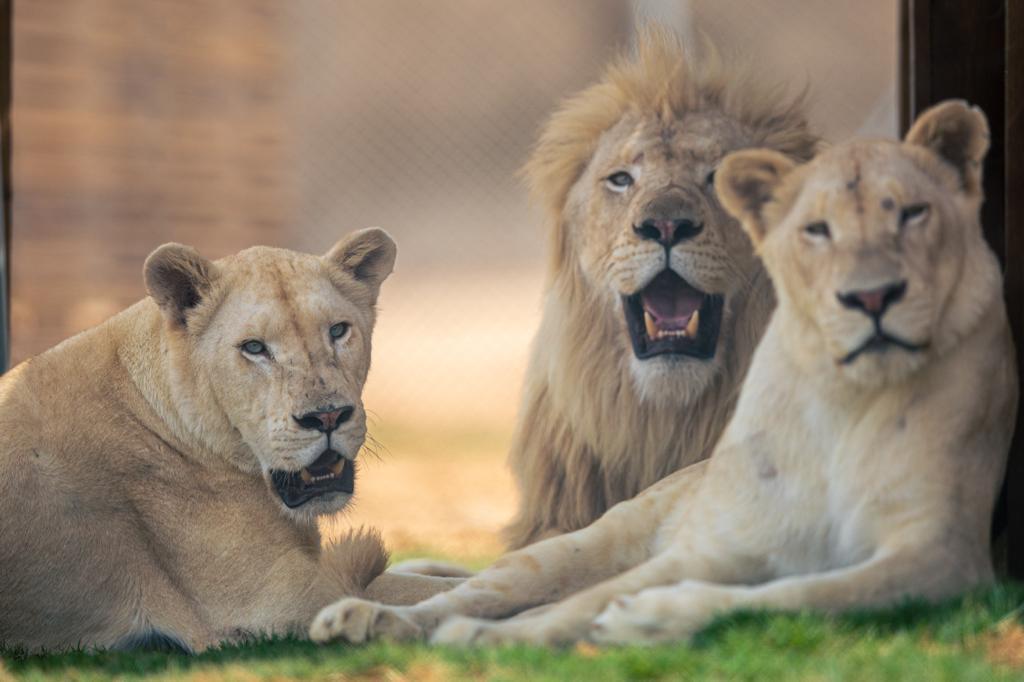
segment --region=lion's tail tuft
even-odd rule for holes
[[[389,557],[379,530],[361,527],[357,530],[352,530],[346,536],[325,545],[323,555],[323,568],[342,586],[347,594],[361,594],[370,583],[386,569]]]

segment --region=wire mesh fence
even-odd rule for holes
[[[13,360],[22,360],[99,321],[143,296],[141,265],[146,254],[162,242],[179,240],[215,257],[258,243],[320,252],[349,230],[375,224],[390,230],[399,244],[398,269],[385,286],[367,401],[388,454],[381,465],[370,463],[356,518],[384,526],[393,542],[410,547],[429,533],[486,550],[497,545],[492,532],[510,512],[514,494],[502,466],[529,342],[539,317],[544,230],[516,175],[543,120],[560,99],[597,78],[606,60],[630,41],[630,6],[621,0],[435,0],[431,2],[334,0],[34,0],[14,5]],[[896,4],[894,0],[837,3],[826,0],[693,0],[686,15],[728,51],[744,52],[762,64],[767,77],[812,87],[812,121],[830,138],[858,131],[895,132]]]

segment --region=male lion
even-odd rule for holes
[[[541,538],[587,526],[614,503],[630,498],[664,476],[708,456],[733,409],[738,388],[773,304],[771,288],[742,230],[715,199],[712,183],[716,167],[727,152],[746,147],[769,147],[803,161],[812,155],[817,141],[807,130],[800,101],[763,88],[746,72],[722,63],[710,47],[700,63],[689,63],[676,37],[654,29],[641,33],[635,55],[612,65],[601,82],[568,100],[552,118],[525,170],[533,193],[551,217],[551,249],[542,322],[535,338],[510,463],[520,491],[519,511],[505,534],[511,548],[520,547]]]
[[[367,374],[378,290],[394,265],[395,245],[383,230],[371,229],[349,235],[323,257],[258,247],[212,263],[185,246],[170,244],[157,249],[145,262],[145,280],[151,296],[106,322],[22,364],[0,379],[0,642],[35,650],[81,646],[122,647],[142,644],[196,650],[248,632],[304,632],[318,609],[344,595],[357,594],[382,571],[387,559],[377,535],[363,532],[322,550],[315,517],[342,509],[354,493],[356,456],[366,436],[361,393]],[[387,600],[396,596],[379,590],[402,587],[403,577],[386,576],[376,595]]]
[[[723,204],[743,222],[777,288],[778,305],[754,357],[733,416],[711,458],[664,479],[634,499],[617,505],[588,528],[517,550],[453,590],[411,607],[389,607],[350,598],[328,608],[316,617],[310,633],[317,641],[339,636],[355,642],[382,635],[405,638],[431,634],[438,643],[528,642],[550,644],[590,638],[602,643],[649,642],[686,638],[721,611],[737,608],[844,609],[890,604],[910,596],[938,600],[992,579],[988,527],[1012,434],[1018,389],[998,263],[984,241],[978,219],[981,200],[981,163],[988,144],[988,128],[981,112],[954,101],[925,112],[902,143],[863,140],[836,147],[803,167],[773,150],[738,151],[724,160],[715,183]],[[503,621],[479,619],[507,617],[540,605],[550,606]]]

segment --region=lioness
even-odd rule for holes
[[[16,367],[0,380],[0,642],[35,650],[78,646],[123,647],[144,644],[195,651],[248,632],[305,632],[315,612],[343,595],[358,594],[384,567],[387,557],[376,534],[363,532],[322,550],[315,517],[342,509],[354,493],[356,456],[366,436],[361,393],[370,363],[370,343],[379,288],[392,269],[397,249],[385,232],[370,228],[343,239],[323,257],[259,247],[211,263],[186,246],[167,244],[151,254],[143,268],[150,297],[104,323]]]
[[[719,61],[710,45],[700,62],[690,63],[676,37],[658,28],[640,32],[636,53],[613,64],[600,82],[569,99],[548,124],[525,170],[535,200],[547,211],[551,237],[543,319],[534,341],[510,462],[520,493],[519,511],[505,533],[512,549],[548,536],[585,527],[618,501],[628,499],[666,475],[708,456],[732,412],[739,385],[774,303],[769,283],[738,223],[722,209],[713,192],[714,171],[727,152],[746,147],[768,147],[803,161],[813,155],[817,139],[808,132],[801,101],[763,87],[742,68]]]
[[[631,501],[616,506],[588,528],[516,551],[459,587],[411,607],[388,607],[350,598],[325,609],[312,624],[313,639],[432,636],[439,643],[525,642],[551,644],[589,638],[602,643],[653,642],[687,637],[717,613],[739,607],[841,609],[889,604],[906,597],[943,598],[992,579],[988,527],[1010,440],[1018,396],[1013,347],[1001,294],[1000,269],[980,229],[981,163],[988,145],[988,128],[982,112],[953,101],[924,112],[902,143],[863,140],[837,146],[803,167],[773,150],[740,151],[725,158],[715,183],[723,205],[742,221],[775,283],[779,303],[753,359],[735,413],[712,457],[665,479]],[[539,605],[551,606],[504,621],[479,620],[506,617]]]

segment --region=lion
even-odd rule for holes
[[[150,296],[103,323],[14,368],[0,380],[0,643],[36,651],[80,647],[151,647],[195,651],[253,633],[304,634],[317,610],[345,595],[368,595],[412,603],[451,583],[389,576],[368,593],[365,587],[383,571],[388,558],[375,531],[360,532],[322,549],[315,519],[342,510],[355,493],[356,457],[367,434],[361,392],[367,376],[379,288],[392,269],[397,247],[384,230],[368,229],[343,238],[323,258],[259,246],[212,263],[184,245],[165,244],[147,258],[143,271]]]
[[[989,522],[1004,471],[1018,398],[1014,348],[1002,295],[1001,270],[980,229],[981,164],[988,147],[988,126],[981,111],[954,100],[924,112],[902,142],[866,139],[836,146],[803,165],[772,149],[734,151],[720,165],[715,184],[721,203],[745,227],[775,285],[778,302],[744,382],[735,412],[712,456],[662,480],[635,498],[615,506],[589,527],[512,552],[460,586],[413,606],[393,607],[350,598],[324,609],[312,623],[314,640],[431,637],[436,644],[508,643],[563,644],[586,639],[602,644],[651,643],[687,638],[718,614],[738,608],[818,609],[830,612],[894,604],[908,598],[941,600],[994,579],[989,550]]]
[[[688,60],[679,39],[663,29],[641,30],[635,52],[613,63],[601,81],[568,100],[550,119],[524,171],[534,199],[548,214],[550,241],[542,320],[534,340],[509,461],[521,498],[517,512],[504,534],[511,549],[588,525],[614,504],[632,497],[667,474],[708,457],[733,409],[738,388],[773,305],[771,287],[739,225],[717,202],[712,185],[718,163],[729,151],[762,145],[804,161],[814,153],[818,139],[808,131],[801,96],[791,97],[761,85],[745,67],[724,62],[708,43],[702,60]]]

